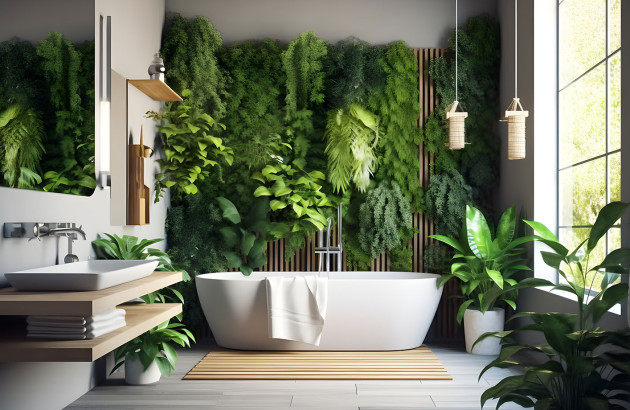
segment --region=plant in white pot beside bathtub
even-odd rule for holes
[[[503,330],[505,321],[505,308],[509,306],[516,310],[516,300],[519,289],[530,287],[553,285],[546,280],[535,278],[528,278],[518,281],[515,276],[518,272],[532,270],[524,264],[524,250],[520,246],[535,239],[531,236],[516,237],[517,225],[514,206],[504,212],[500,219],[494,235],[481,211],[473,207],[467,205],[465,219],[458,239],[440,235],[429,236],[453,247],[456,252],[452,258],[451,273],[442,276],[438,288],[454,277],[461,280],[461,289],[464,300],[458,311],[457,318],[459,324],[463,318],[467,353],[498,355],[500,350],[499,339],[489,338],[473,347],[473,343],[485,332]]]

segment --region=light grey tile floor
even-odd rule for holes
[[[70,405],[67,409],[183,409],[236,410],[263,409],[286,410],[290,409],[361,410],[420,410],[440,408],[447,408],[463,410],[480,409],[480,396],[486,389],[495,384],[504,377],[515,374],[515,370],[491,369],[479,380],[478,374],[493,357],[470,355],[462,350],[450,347],[429,346],[454,379],[450,381],[415,381],[367,380],[327,381],[310,380],[266,381],[204,381],[182,380],[182,378],[210,349],[206,346],[195,346],[195,348],[179,351],[180,358],[177,369],[170,378],[163,378],[154,386],[128,386],[124,384],[124,376],[121,372],[115,373],[105,384],[95,388]],[[500,408],[506,410],[522,408],[508,403]],[[496,400],[486,403],[485,409],[495,408]]]

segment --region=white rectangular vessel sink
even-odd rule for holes
[[[14,272],[8,272],[5,276],[12,286],[21,291],[89,291],[103,289],[141,278],[150,275],[158,265],[158,260],[89,260],[86,261],[57,265]]]

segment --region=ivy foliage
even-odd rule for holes
[[[336,206],[321,189],[326,177],[321,171],[312,171],[308,172],[304,169],[305,161],[298,159],[291,164],[277,163],[273,165],[268,165],[259,172],[255,172],[251,177],[261,183],[252,194],[256,197],[270,197],[270,207],[274,215],[279,216],[269,228],[269,233],[276,239],[286,237],[296,233],[306,236],[317,230],[323,230],[327,223],[327,208]]]
[[[328,56],[325,69],[326,73],[325,81],[326,97],[327,106],[332,109],[348,107],[355,102],[364,106],[368,103],[370,95],[376,92],[380,92],[385,86],[387,80],[384,69],[379,62],[383,54],[383,48],[371,45],[357,38],[352,37],[329,47]]]
[[[308,31],[301,34],[294,40],[290,42],[287,49],[281,54],[283,68],[286,75],[285,120],[287,127],[288,142],[294,147],[294,153],[297,158],[306,158],[311,142],[315,137],[315,129],[313,115],[314,111],[323,105],[325,96],[324,91],[325,72],[324,67],[324,59],[328,51],[327,43],[317,38],[314,32]]]
[[[190,102],[196,108],[207,113],[217,121],[221,121],[226,114],[225,99],[227,95],[226,86],[226,78],[218,63],[217,54],[222,45],[221,35],[207,18],[198,16],[191,19],[187,19],[176,13],[168,16],[165,25],[162,40],[161,54],[164,58],[166,72],[165,79],[176,92],[180,93],[188,88],[196,98]]]
[[[359,210],[360,216],[360,224],[359,241],[363,250],[373,258],[377,258],[382,253],[387,252],[407,244],[402,242],[403,238],[407,238],[413,233],[411,209],[408,202],[404,197],[398,185],[394,182],[383,181],[368,193]]]
[[[40,113],[17,103],[10,106],[0,113],[0,160],[2,176],[8,186],[16,188],[32,188],[42,181],[40,174],[40,161],[45,149],[42,144],[43,134],[43,124]]]
[[[358,104],[354,103],[347,109],[337,109],[329,111],[326,131],[324,136],[327,141],[325,152],[328,157],[328,166],[329,180],[336,192],[344,192],[349,189],[351,179],[358,191],[365,192],[376,167],[377,159],[375,149],[378,144],[380,136],[378,118],[373,114]]]
[[[225,141],[234,151],[235,166],[242,164],[249,169],[260,169],[274,160],[273,156],[277,154],[281,143],[281,136],[284,132],[284,102],[286,78],[282,69],[281,54],[283,50],[279,43],[266,38],[260,43],[251,42],[239,43],[223,49],[219,55],[221,66],[229,72],[226,104],[226,115],[223,121],[229,131],[225,133]]]
[[[411,205],[412,210],[421,212],[424,208],[423,201],[423,191],[418,179],[419,171],[418,146],[421,140],[421,132],[417,127],[417,121],[419,113],[418,68],[417,60],[412,51],[402,40],[388,45],[380,62],[387,77],[387,84],[381,93],[376,93],[371,97],[370,108],[379,114],[384,132],[379,144],[381,152],[381,161],[377,177],[381,179],[389,179],[397,183],[402,193]]]
[[[456,151],[445,150],[441,144],[445,139],[444,130],[437,126],[445,124],[444,114],[446,106],[455,99],[455,66],[454,55],[455,41],[454,34],[449,40],[451,52],[445,56],[431,60],[429,72],[435,83],[436,91],[440,99],[440,104],[430,118],[424,133],[424,141],[430,151],[436,154],[435,172],[445,172],[452,168],[457,168],[472,189],[472,197],[476,205],[484,209],[492,209],[492,192],[497,183],[498,175],[495,171],[498,167],[499,139],[496,129],[499,111],[498,102],[499,97],[498,90],[500,58],[500,32],[498,20],[486,15],[470,18],[458,33],[458,99],[469,114],[466,120],[466,138],[469,143],[464,149]]]
[[[472,189],[457,170],[453,169],[446,173],[433,175],[431,178],[427,192],[427,204],[426,213],[435,223],[437,231],[445,235],[453,237],[458,237],[461,225],[466,215],[466,205],[472,203]]]
[[[210,168],[215,166],[221,162],[231,166],[233,159],[233,152],[231,148],[224,146],[221,138],[211,135],[216,128],[223,125],[218,123],[208,114],[183,102],[167,103],[165,108],[159,113],[154,111],[148,111],[146,116],[160,122],[157,127],[162,136],[162,145],[164,149],[164,158],[157,159],[161,171],[156,175],[155,190],[155,202],[159,201],[167,188],[171,188],[175,197],[180,198],[186,195],[198,193],[197,181],[206,179],[210,172]],[[190,97],[190,90],[183,90],[182,97]]]

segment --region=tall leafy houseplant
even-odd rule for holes
[[[548,228],[539,222],[526,221],[536,232],[536,240],[551,248],[540,253],[545,263],[558,271],[566,283],[558,284],[555,288],[569,293],[577,300],[576,313],[521,313],[513,317],[528,317],[532,322],[514,330],[485,334],[480,341],[488,337],[499,337],[503,346],[500,356],[481,371],[480,378],[490,367],[507,368],[519,365],[525,367],[525,374],[507,377],[483,393],[481,404],[492,398],[499,399],[497,407],[506,402],[513,402],[523,406],[541,409],[583,410],[588,409],[624,409],[630,407],[630,329],[611,331],[601,329],[598,324],[601,319],[610,308],[628,297],[628,284],[619,281],[621,275],[628,275],[628,270],[623,266],[630,261],[630,249],[622,248],[616,249],[607,254],[602,261],[593,261],[594,251],[598,243],[626,211],[630,203],[612,202],[601,209],[588,237],[573,250],[567,249]],[[536,332],[544,338],[544,343],[538,345],[520,344],[513,336],[523,332]],[[538,361],[530,363],[517,360],[514,355],[524,351],[536,352]],[[600,292],[595,296],[591,296],[594,275],[603,275]]]
[[[229,267],[239,268],[243,275],[248,276],[256,269],[266,264],[267,259],[264,253],[265,249],[267,229],[267,214],[269,210],[269,200],[265,198],[259,198],[252,204],[246,217],[242,218],[233,203],[224,197],[218,197],[217,201],[223,213],[223,219],[230,223],[220,228],[220,232],[225,242],[226,247],[230,250],[224,252]]]
[[[157,160],[162,171],[156,175],[155,190],[155,202],[159,201],[167,188],[171,188],[175,197],[179,199],[185,195],[198,193],[197,181],[205,179],[210,174],[210,168],[221,162],[231,166],[233,159],[233,153],[232,149],[223,145],[222,139],[212,135],[215,126],[224,127],[206,113],[183,103],[168,103],[164,109],[159,113],[152,111],[147,112],[147,117],[161,122],[157,127],[161,134],[164,151],[164,157]],[[190,90],[183,90],[182,97],[190,97]]]
[[[551,285],[549,281],[536,278],[526,278],[518,282],[514,275],[520,271],[532,270],[523,264],[522,250],[519,246],[534,239],[532,236],[516,237],[516,224],[515,207],[508,208],[501,217],[495,232],[491,230],[483,214],[477,209],[467,205],[465,221],[458,239],[441,235],[433,235],[429,237],[445,243],[455,249],[450,274],[443,275],[438,284],[439,287],[454,277],[461,281],[461,289],[464,299],[457,312],[457,321],[461,323],[464,317],[465,334],[467,349],[471,352],[473,343],[484,331],[473,330],[473,323],[478,320],[483,320],[473,311],[478,311],[483,315],[494,310],[500,312],[495,331],[503,330],[503,309],[509,306],[516,310],[516,299],[519,289],[529,287]],[[498,353],[499,345],[490,341],[479,351],[484,351],[488,354]]]

